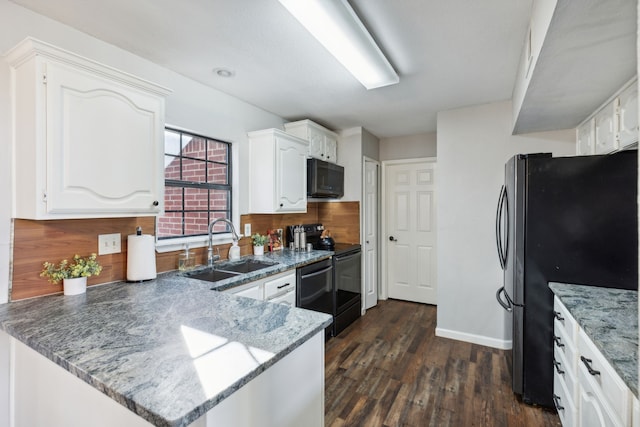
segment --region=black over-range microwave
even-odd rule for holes
[[[344,168],[336,164],[313,158],[307,159],[307,196],[315,198],[341,198],[344,194]]]

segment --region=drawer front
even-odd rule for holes
[[[288,306],[295,307],[295,303],[296,297],[295,292],[292,290],[285,294],[268,300],[270,302],[288,305]]]
[[[553,341],[554,353],[558,352],[562,354],[565,360],[565,368],[570,371],[571,371],[575,378],[577,370],[577,351],[576,342],[568,337],[566,329],[558,325],[559,321],[555,319]]]
[[[554,365],[554,383],[557,376],[564,384],[568,393],[568,398],[575,404],[577,401],[578,392],[577,371],[570,368],[572,364],[566,361],[565,355],[558,347],[554,347],[554,357],[553,361]]]
[[[578,327],[577,323],[566,307],[561,302],[558,297],[554,297],[554,328],[562,328],[567,338],[571,343],[575,343],[577,340],[577,335]]]
[[[583,388],[582,379],[584,379],[596,394],[603,396],[603,398],[623,422],[624,425],[628,425],[628,420],[630,412],[630,392],[624,383],[604,357],[582,329],[580,330],[578,342],[578,370],[581,381],[581,385]],[[588,366],[591,368],[592,372],[589,372]]]
[[[296,276],[295,271],[293,271],[277,278],[265,281],[264,287],[265,293],[265,299],[269,300],[279,296],[293,291],[295,296]]]
[[[263,295],[262,288],[260,284],[256,284],[249,287],[236,291],[229,291],[236,295],[250,298],[258,300],[263,300]]]
[[[559,377],[557,373],[554,376],[553,396],[555,405],[563,427],[573,427],[577,426],[577,407],[563,379]]]

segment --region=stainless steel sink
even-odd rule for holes
[[[230,272],[212,269],[205,269],[207,270],[190,273],[185,274],[187,277],[211,282],[215,282],[230,278],[239,275],[239,273]]]
[[[236,262],[232,262],[226,263],[216,266],[217,270],[240,273],[247,273],[267,268],[277,264],[275,263],[271,263],[253,259],[248,259],[242,261]]]
[[[215,282],[238,276],[242,274],[256,271],[270,267],[278,263],[272,262],[268,262],[252,259],[246,259],[241,261],[227,262],[215,265],[215,268],[207,268],[203,270],[199,270],[183,274],[190,278],[211,282]]]

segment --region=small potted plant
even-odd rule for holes
[[[87,277],[94,275],[99,275],[103,268],[96,260],[97,255],[93,252],[90,256],[82,257],[76,254],[71,262],[65,259],[58,264],[43,262],[43,269],[40,276],[48,278],[49,282],[56,284],[63,280],[64,295],[74,295],[86,292],[86,285]]]
[[[263,255],[264,253],[264,245],[267,243],[268,239],[269,239],[267,235],[262,235],[258,233],[255,234],[251,236],[253,243],[253,251],[254,255]]]

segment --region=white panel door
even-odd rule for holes
[[[421,162],[389,165],[386,170],[386,211],[387,281],[389,298],[393,298],[431,304],[437,304],[436,259],[436,233],[435,162]]]
[[[365,160],[364,199],[364,251],[365,309],[369,309],[377,304],[378,296],[378,165],[376,162]]]

